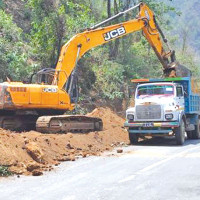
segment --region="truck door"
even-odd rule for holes
[[[181,109],[180,110],[184,109],[185,102],[184,101],[184,95],[182,86],[177,86],[176,89],[176,98],[177,106],[176,104],[177,109]]]

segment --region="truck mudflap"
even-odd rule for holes
[[[146,128],[163,127],[167,127],[171,128],[175,127],[179,127],[179,122],[128,122],[127,120],[124,124],[124,127],[128,127],[137,128],[141,127]]]

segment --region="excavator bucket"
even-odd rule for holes
[[[103,123],[101,119],[100,118],[90,117],[82,115],[61,115],[57,116],[45,116],[39,117],[36,123],[36,130],[43,133],[63,133],[72,132],[81,133],[85,133],[93,131],[101,131],[103,128]]]
[[[186,67],[178,63],[176,63],[175,66],[164,71],[164,76],[167,77],[190,77],[192,76],[192,72]]]
[[[178,64],[175,70],[176,70],[176,76],[179,77],[191,77],[192,75],[191,71],[186,67],[178,63]]]

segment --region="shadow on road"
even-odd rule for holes
[[[146,138],[138,143],[139,144],[135,144],[135,146],[166,146],[171,147],[178,146],[182,147],[181,146],[176,144],[176,142],[175,137],[155,137],[151,138]],[[200,140],[190,140],[186,138],[185,142],[183,146],[192,145],[196,145],[200,143]]]

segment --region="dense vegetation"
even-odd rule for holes
[[[81,1],[75,0],[17,0],[13,2],[12,0],[0,0],[0,74],[1,81],[8,77],[12,80],[23,80],[30,76],[32,72],[45,67],[55,67],[57,62],[61,46],[74,35],[95,24],[131,6],[138,2],[137,0],[104,0],[100,1],[90,0],[85,0]],[[103,99],[107,102],[122,102],[127,86],[132,78],[148,77],[157,77],[162,75],[162,67],[149,45],[143,37],[141,33],[135,33],[121,39],[94,49],[88,52],[79,62],[79,68],[81,91],[81,100],[94,101],[98,99]],[[198,70],[196,61],[193,52],[200,48],[200,44],[198,43],[199,29],[193,30],[192,35],[187,36],[190,32],[188,31],[185,40],[177,36],[183,32],[173,25],[178,23],[172,19],[180,19],[181,28],[182,27],[186,28],[188,24],[186,21],[184,6],[180,8],[182,12],[181,19],[179,10],[174,8],[177,4],[170,1],[165,3],[154,0],[144,0],[155,12],[163,29],[168,33],[168,37],[172,46],[178,50],[177,54],[181,63],[186,65],[194,71]],[[114,22],[115,23],[135,17],[136,12]],[[194,8],[194,3],[199,3],[194,0],[189,3],[183,1]],[[199,15],[198,11],[192,15]],[[190,38],[192,41],[186,43]],[[190,22],[196,23],[196,20]]]

